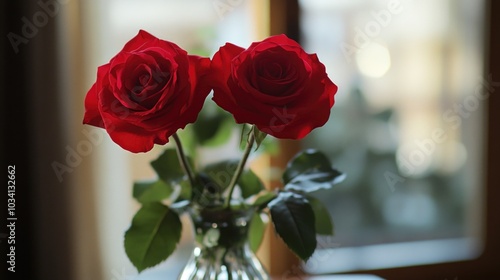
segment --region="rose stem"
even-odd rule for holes
[[[194,174],[187,160],[186,155],[183,149],[182,144],[176,132],[172,136],[176,144],[178,158],[181,165],[187,174],[192,187],[194,187],[196,181],[195,180]]]
[[[231,199],[236,183],[241,175],[242,172],[244,168],[246,162],[253,146],[255,137],[254,132],[255,127],[253,127],[248,139],[246,145],[243,156],[238,165],[228,186],[230,190],[225,202],[226,209],[227,208],[229,208]]]

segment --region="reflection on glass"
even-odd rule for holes
[[[388,267],[448,261],[475,257],[480,251],[481,218],[482,110],[488,95],[482,92],[491,90],[491,81],[482,72],[484,58],[482,52],[483,25],[482,16],[484,5],[483,1],[394,1],[390,0],[326,1],[301,1],[303,41],[305,47],[316,51],[326,66],[330,77],[338,84],[340,90],[330,120],[323,129],[315,131],[303,141],[303,146],[320,148],[331,156],[337,168],[347,173],[347,180],[336,188],[336,192],[322,193],[317,196],[328,203],[335,223],[335,237],[319,242],[324,249],[306,264],[306,271],[319,273]]]

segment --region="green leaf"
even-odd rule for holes
[[[216,184],[222,188],[220,191],[221,192],[227,188],[236,169],[239,162],[240,161],[235,159],[233,160],[226,160],[222,161],[212,164],[210,164],[203,168],[202,172],[208,175]]]
[[[140,203],[144,203],[156,201],[161,201],[167,198],[172,194],[173,190],[170,184],[168,184],[162,180],[159,180],[151,182],[138,182],[134,183],[133,188],[133,197],[137,199]]]
[[[238,183],[242,193],[243,198],[247,198],[250,196],[258,193],[262,190],[264,189],[264,185],[259,178],[252,170],[248,169],[243,172],[240,177]]]
[[[192,190],[192,196],[191,201],[195,202],[199,204],[204,205],[208,204],[211,202],[219,202],[223,200],[222,196],[223,190],[219,183],[214,180],[210,176],[203,172],[199,172],[196,177],[196,183]]]
[[[161,179],[168,183],[175,181],[179,181],[183,179],[185,175],[185,173],[181,165],[180,165],[176,149],[166,149],[157,159],[151,162],[153,168]]]
[[[240,143],[240,149],[243,150],[244,150],[246,145],[248,141],[249,134],[252,132],[251,128],[252,128],[251,126],[245,123],[241,125]]]
[[[252,129],[254,134],[256,146],[255,150],[257,150],[260,146],[268,134],[259,130],[255,125],[254,125]]]
[[[255,150],[260,149],[260,151],[271,155],[277,155],[279,151],[279,144],[275,137],[267,137],[267,134],[247,124],[243,124],[241,128],[240,143],[240,149],[244,151],[248,138],[249,134],[252,133],[253,129],[257,130],[256,141],[257,145]]]
[[[315,225],[316,233],[322,235],[334,235],[334,226],[330,214],[328,210],[321,201],[311,196],[307,196],[308,201],[312,208],[315,216]]]
[[[154,203],[144,204],[141,209],[137,212],[132,221],[132,224],[125,234],[125,238],[124,242],[126,254],[135,267],[141,272],[145,269],[156,265],[168,258],[175,249],[181,237],[182,225],[177,213],[161,203],[153,202]]]
[[[329,160],[327,156],[320,152],[315,150],[309,149],[298,154],[288,163],[287,168],[283,175],[283,179],[286,190],[291,190],[303,192],[312,192],[321,189],[328,189],[340,182],[345,178],[345,175],[337,170],[332,168]]]
[[[225,143],[230,139],[235,123],[231,115],[217,106],[212,106],[205,104],[196,122],[192,126],[194,135],[200,145],[211,147],[217,146]]]
[[[314,173],[319,172],[332,172],[331,164],[329,158],[323,153],[313,149],[308,149],[300,152],[291,159],[287,165],[286,170],[283,175],[283,180],[286,185],[289,182],[294,178],[302,174]]]
[[[275,192],[271,192],[267,191],[264,190],[259,193],[253,203],[250,204],[253,206],[259,207],[263,208],[272,200],[277,197],[277,194]]]
[[[233,129],[235,125],[233,120],[227,118],[221,117],[217,117],[213,119],[206,119],[203,121],[198,122],[194,123],[194,130],[197,138],[200,144],[204,146],[211,147],[219,146],[227,142],[231,136]],[[198,120],[203,120],[199,118]]]
[[[292,251],[300,258],[305,261],[310,258],[315,250],[317,244],[315,228],[315,219],[313,209],[309,204],[307,199],[302,195],[289,192],[280,192],[278,196],[268,204],[275,229],[278,234]]]
[[[264,236],[266,225],[262,219],[261,215],[258,211],[257,213],[255,213],[250,222],[250,224],[248,234],[248,238],[250,247],[253,252],[257,252],[257,251],[261,244]]]
[[[292,190],[302,192],[312,192],[316,191],[320,189],[328,189],[330,188],[339,181],[343,180],[344,174],[338,175],[338,173],[318,172],[319,173],[303,174],[296,177],[289,182],[284,188],[287,190]]]
[[[191,186],[190,182],[186,179],[179,182],[179,187],[180,185],[181,190],[178,197],[177,196],[176,202],[178,202],[184,200],[190,200],[194,191]]]

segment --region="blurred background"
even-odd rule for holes
[[[500,5],[492,1],[454,0],[433,1],[395,0],[299,0],[119,0],[41,0],[37,2],[5,1],[2,5],[2,92],[3,166],[16,165],[16,270],[26,279],[110,279],[173,279],[190,254],[192,235],[185,233],[175,255],[162,264],[139,275],[128,260],[123,249],[123,234],[139,206],[131,197],[132,182],[154,176],[148,163],[162,152],[161,146],[146,154],[130,154],[114,144],[104,130],[82,125],[84,96],[95,80],[97,67],[108,62],[141,28],[162,39],[174,42],[191,53],[211,57],[226,41],[245,47],[270,35],[284,33],[296,40],[310,53],[317,53],[331,79],[339,88],[329,122],[300,142],[278,141],[279,153],[260,157],[254,166],[267,178],[269,187],[279,187],[278,172],[292,155],[301,148],[313,147],[328,153],[337,168],[347,173],[347,179],[332,192],[317,194],[328,206],[335,224],[335,237],[320,237],[318,250],[307,263],[297,262],[270,230],[258,255],[276,279],[301,279],[303,274],[372,273],[390,279],[493,279],[500,274],[498,266],[500,228],[495,213],[500,212],[498,184],[499,133],[493,123],[498,117],[500,80],[499,57],[494,51],[500,48],[499,20],[490,15],[500,12]],[[0,234],[1,255],[5,257],[7,228],[2,226]],[[0,195],[7,202],[6,189]]]

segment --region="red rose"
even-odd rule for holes
[[[190,55],[175,44],[167,41],[161,40],[142,30],[136,36],[127,43],[121,51],[106,64],[98,67],[97,80],[87,94],[85,101],[85,114],[83,123],[105,128],[112,140],[125,149],[132,152],[145,152],[151,150],[154,144],[164,144],[168,142],[168,138],[178,130],[195,121],[210,90],[205,80],[210,70],[210,59]]]
[[[337,87],[327,76],[324,65],[320,62],[315,54],[306,54],[298,43],[283,35],[269,37],[261,42],[255,42],[246,50],[227,42],[214,56],[211,65],[213,74],[214,94],[213,100],[221,107],[232,114],[237,122],[254,124],[262,131],[278,138],[299,139],[307,135],[312,129],[324,125],[329,117]]]

